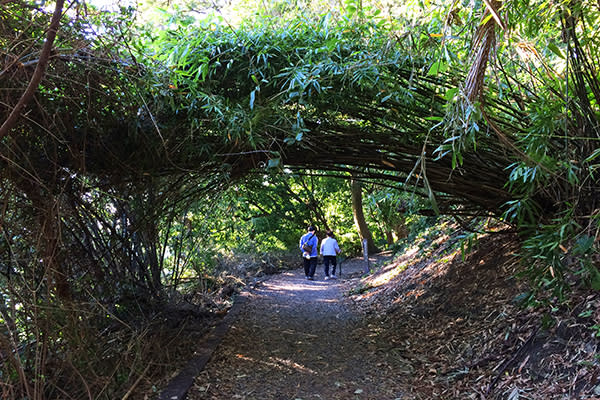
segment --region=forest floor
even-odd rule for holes
[[[324,272],[318,271],[314,281],[307,281],[301,268],[277,275],[261,283],[251,292],[249,300],[205,369],[197,379],[187,399],[347,399],[360,398],[387,399],[402,398],[404,390],[397,377],[399,369],[410,370],[410,366],[404,366],[400,363],[386,364],[385,354],[377,352],[378,345],[373,343],[372,335],[363,329],[356,329],[362,325],[362,316],[353,310],[351,299],[344,295],[359,280],[355,277],[364,266],[364,261],[353,260],[342,264],[342,276],[336,280],[324,280]]]
[[[526,289],[526,284],[513,276],[521,269],[517,260],[518,243],[512,237],[484,237],[464,261],[451,245],[454,238],[442,237],[424,248],[415,246],[394,257],[384,253],[371,258],[372,275],[361,277],[364,261],[360,259],[344,260],[340,280],[324,280],[320,264],[315,281],[306,281],[301,267],[268,277],[243,295],[248,299],[240,308],[231,326],[188,392],[189,400],[212,399],[332,399],[600,399],[599,339],[592,328],[600,323],[600,297],[597,292],[582,290],[573,293],[571,307],[558,307],[547,313],[544,308],[522,308],[516,300]]]

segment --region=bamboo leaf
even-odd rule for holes
[[[486,23],[494,16],[490,14],[488,15],[481,21],[480,25],[482,26],[486,24]]]
[[[432,208],[436,215],[440,215],[440,211],[438,206],[437,203],[435,195],[430,185],[426,175],[427,174],[423,173],[423,178],[425,187],[427,191],[428,197],[431,203]]]
[[[583,161],[586,162],[590,162],[592,161],[599,156],[600,156],[600,148],[598,148],[589,156]]]
[[[458,92],[459,89],[457,88],[449,88],[444,95],[444,98],[448,101],[452,101]]]
[[[547,48],[560,58],[565,59],[565,57],[561,50],[559,48],[554,42],[550,42],[549,44],[548,42]]]
[[[391,98],[393,94],[390,94],[388,95],[383,98],[382,98],[380,102],[383,103]]]
[[[431,66],[427,74],[428,76],[432,76],[437,75],[440,73],[445,72],[448,70],[448,65],[446,62],[442,61],[438,61],[431,65]]]
[[[573,254],[578,255],[582,255],[588,252],[589,249],[591,249],[594,243],[595,239],[593,236],[584,235],[584,236],[578,239],[575,246],[573,250]]]

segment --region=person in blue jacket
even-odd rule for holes
[[[312,225],[307,228],[307,233],[300,238],[299,247],[302,253],[303,258],[303,262],[305,274],[307,280],[313,280],[315,273],[317,264],[318,256],[317,248],[318,244],[318,239],[316,235],[316,228]]]

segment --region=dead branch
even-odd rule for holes
[[[515,362],[524,350],[533,340],[536,336],[536,335],[540,327],[536,327],[536,328],[531,334],[527,340],[520,346],[511,358],[503,363],[499,370],[497,375],[495,379],[491,382],[486,391],[486,396],[488,396],[501,377],[502,377],[504,372]]]
[[[64,0],[57,0],[55,8],[49,28],[46,40],[33,76],[30,81],[28,86],[16,105],[8,117],[0,127],[0,139],[8,135],[10,131],[16,124],[22,111],[32,98],[40,83],[44,75],[52,49],[53,44],[57,34],[64,3]]]

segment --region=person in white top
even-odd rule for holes
[[[334,236],[333,232],[331,230],[327,230],[326,234],[327,236],[322,240],[320,248],[320,252],[323,257],[324,266],[325,280],[338,278],[335,275],[337,263],[337,256],[341,251],[338,243]],[[332,275],[329,274],[329,266],[330,262],[332,266]]]

